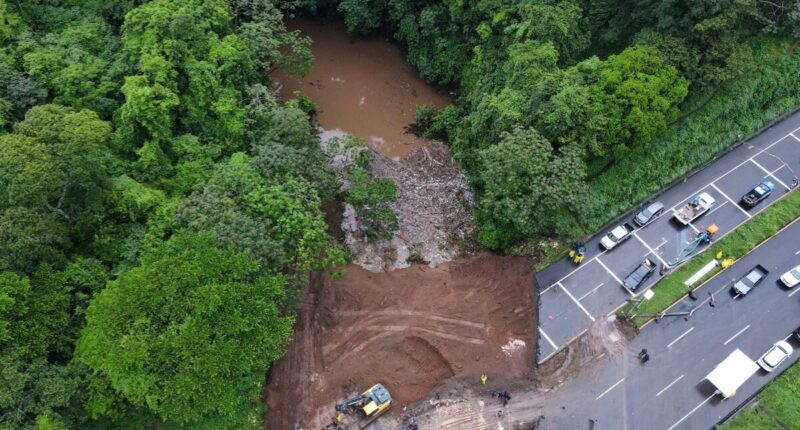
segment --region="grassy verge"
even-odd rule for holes
[[[800,193],[792,192],[769,208],[757,215],[735,230],[705,249],[701,256],[697,256],[662,279],[653,287],[654,297],[650,300],[644,302],[637,310],[636,314],[649,314],[661,312],[677,301],[687,293],[687,288],[683,283],[703,266],[709,262],[718,251],[722,251],[725,258],[739,259],[752,250],[755,246],[769,238],[782,228],[800,216]],[[641,327],[649,318],[637,317],[632,321],[637,327]],[[633,305],[629,304],[620,311],[620,315],[626,315]],[[716,269],[709,277],[720,270]]]
[[[756,69],[740,79],[722,86],[707,104],[708,94],[693,94],[684,104],[682,111],[690,112],[698,106],[702,107],[671,126],[653,141],[632,150],[610,168],[592,180],[589,184],[593,192],[600,200],[602,212],[587,214],[585,220],[589,231],[595,231],[618,215],[630,209],[676,179],[702,164],[716,157],[722,152],[775,119],[787,113],[800,104],[800,81],[797,77],[797,71],[800,67],[800,49],[796,49],[791,57],[785,54],[788,39],[761,37],[750,41]]]
[[[759,394],[757,403],[753,406],[745,409],[720,428],[724,430],[737,430],[800,429],[800,365],[795,364],[774,380]]]

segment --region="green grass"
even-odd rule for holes
[[[800,64],[800,49],[794,51],[793,55],[787,57],[785,50],[789,40],[763,37],[751,41],[754,58],[755,68],[740,79],[722,86],[708,103],[698,109],[709,97],[708,93],[693,94],[682,106],[684,112],[696,111],[672,125],[653,141],[633,149],[604,172],[590,181],[589,186],[600,201],[601,210],[587,215],[585,222],[588,232],[595,231],[618,215],[632,208],[674,180],[716,157],[723,151],[757,131],[771,121],[787,113],[800,104],[800,80],[797,75]]]
[[[772,236],[782,228],[800,216],[800,193],[794,191],[726,236],[714,242],[699,255],[660,280],[653,288],[654,296],[651,300],[646,301],[637,309],[636,314],[649,314],[662,312],[685,295],[689,291],[683,283],[703,266],[709,262],[718,251],[722,251],[725,258],[739,259],[748,253],[757,245]],[[632,322],[639,328],[650,319],[646,317],[635,317]],[[633,304],[629,304],[620,311],[620,315],[626,315]],[[697,288],[702,284],[698,283]]]
[[[743,410],[731,420],[723,425],[722,429],[727,430],[750,429],[754,430],[779,429],[783,428],[795,430],[800,430],[800,366],[795,364],[774,380],[759,394],[758,402],[752,407]]]

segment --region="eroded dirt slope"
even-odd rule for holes
[[[269,429],[321,428],[333,418],[334,403],[379,381],[391,391],[398,407],[424,398],[442,382],[468,378],[475,381],[482,372],[492,373],[494,379],[523,380],[531,377],[534,348],[535,317],[531,299],[532,280],[529,262],[522,258],[482,255],[443,264],[435,268],[423,265],[382,273],[373,273],[349,264],[344,278],[336,280],[325,277],[318,277],[300,307],[295,335],[286,355],[271,368],[265,395],[268,406],[265,425]]]

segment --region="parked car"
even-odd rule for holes
[[[765,371],[770,372],[774,370],[793,353],[793,348],[785,341],[778,341],[763,355],[756,361]]]
[[[762,282],[768,273],[768,270],[758,263],[743,277],[734,283],[732,290],[735,295],[745,295]]]
[[[653,202],[635,216],[633,220],[639,227],[643,227],[651,222],[661,214],[664,210],[664,204],[661,202]]]
[[[792,332],[792,337],[799,342],[800,342],[800,327],[799,327]]]
[[[627,222],[614,228],[601,239],[600,244],[606,250],[610,250],[617,246],[620,243],[631,237],[632,232],[636,229],[631,224]]]
[[[753,207],[766,198],[771,194],[775,187],[773,183],[767,180],[763,180],[762,182],[747,193],[741,198],[741,202],[746,206]]]
[[[632,292],[636,291],[652,274],[658,266],[649,259],[645,258],[642,263],[633,270],[623,281],[623,286]]]
[[[800,264],[782,275],[780,278],[781,282],[788,288],[792,288],[800,284]]]

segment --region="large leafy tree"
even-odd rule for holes
[[[268,269],[275,272],[292,272],[303,276],[311,269],[319,270],[342,262],[342,254],[338,247],[331,243],[320,207],[320,200],[315,191],[306,180],[290,175],[277,176],[278,181],[271,181],[258,172],[249,156],[237,152],[229,161],[220,164],[203,189],[190,195],[179,211],[178,222],[196,231],[214,231],[221,245],[248,252]]]
[[[96,227],[96,223],[104,210],[108,171],[108,141],[111,131],[109,124],[99,119],[94,112],[86,110],[79,111],[55,105],[42,105],[31,109],[24,120],[16,125],[12,134],[0,135],[0,231],[4,239],[1,248],[6,251],[0,261],[7,259],[10,266],[18,270],[31,271],[40,261],[51,261],[43,256],[56,254],[70,241],[69,236],[77,240],[85,239]]]
[[[543,234],[567,235],[575,233],[580,222],[580,212],[593,208],[594,200],[585,184],[585,169],[582,159],[582,151],[577,145],[568,145],[556,151],[551,144],[534,129],[514,128],[511,132],[505,133],[500,142],[480,152],[482,167],[480,178],[484,191],[480,201],[479,221],[481,229],[480,240],[489,247],[504,247],[522,238]]]
[[[144,255],[140,265],[113,281],[89,306],[86,328],[77,346],[76,355],[93,370],[97,378],[106,379],[110,388],[106,395],[119,396],[135,405],[146,408],[168,422],[198,423],[209,417],[226,417],[226,427],[242,426],[241,417],[235,416],[242,406],[259,395],[264,373],[268,365],[282,354],[284,345],[290,336],[293,318],[281,310],[285,278],[281,275],[261,276],[259,264],[245,253],[217,248],[211,234],[186,234],[176,236]],[[95,406],[114,403],[96,399]]]

